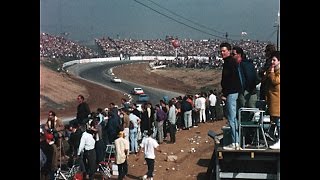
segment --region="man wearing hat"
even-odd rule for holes
[[[129,148],[129,142],[128,140],[123,137],[125,137],[125,133],[122,131],[121,130],[118,134],[118,138],[115,141],[115,149],[116,163],[118,166],[119,175],[118,176],[118,180],[122,180],[126,175],[128,171],[127,156],[128,156]]]

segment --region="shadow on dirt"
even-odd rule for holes
[[[204,167],[208,167],[210,162],[210,159],[199,159],[197,163],[197,165]]]
[[[143,178],[139,176],[139,177],[128,174],[127,173],[127,177],[131,179],[135,179],[139,180]]]
[[[205,172],[201,172],[203,173],[199,173],[197,177],[197,180],[209,180],[209,178]]]

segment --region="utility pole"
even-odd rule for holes
[[[277,37],[276,41],[277,45],[276,46],[276,50],[279,51],[280,50],[280,46],[279,42],[280,38],[279,40],[280,34],[280,14],[278,11],[278,17],[276,23],[276,25],[272,26],[277,28]]]
[[[277,51],[281,50],[280,49],[279,39],[280,33],[280,12],[278,11],[277,27]]]
[[[227,43],[228,41],[228,32],[226,32],[225,36],[226,38]]]

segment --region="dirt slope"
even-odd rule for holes
[[[163,179],[167,180],[171,179],[178,180],[192,179],[203,180],[207,179],[205,175],[213,151],[214,145],[213,140],[207,136],[208,130],[213,130],[219,133],[222,126],[226,124],[226,120],[211,123],[199,124],[199,128],[194,128],[177,132],[176,139],[176,144],[161,144],[160,147],[163,152],[156,154],[155,171],[154,179],[159,180]],[[86,98],[92,110],[94,110],[98,107],[107,107],[110,102],[114,102],[119,105],[122,94],[85,81],[74,77],[69,77],[52,71],[40,65],[41,70],[40,87],[41,92],[40,103],[40,107],[41,113],[40,118],[46,118],[48,110],[55,110],[58,116],[75,116],[77,103],[76,98],[78,94],[83,94]],[[220,76],[213,71],[171,70],[165,70],[149,71],[146,64],[125,66],[114,69],[114,73],[118,76],[123,79],[129,80],[155,87],[160,87],[168,90],[172,90],[184,93],[195,89],[207,84],[215,84],[220,82]],[[128,161],[129,167],[127,179],[138,179],[147,172],[147,167],[144,161],[143,154],[140,154],[140,158],[136,161],[135,155],[130,155]],[[166,156],[172,154],[178,157],[177,162],[166,162]],[[196,152],[190,153],[191,148],[195,148]],[[115,175],[112,179],[116,179]]]

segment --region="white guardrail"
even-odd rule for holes
[[[100,62],[115,61],[119,61],[121,60],[120,57],[109,57],[107,58],[95,58],[76,60],[70,61],[63,64],[62,68],[76,64],[87,63]],[[134,60],[144,60],[148,61],[161,60],[174,60],[175,58],[175,56],[132,56],[129,61]],[[209,58],[210,57],[200,56],[188,56],[189,60],[191,58],[199,59],[203,59],[208,60]],[[183,60],[185,58],[183,57],[178,57]]]

